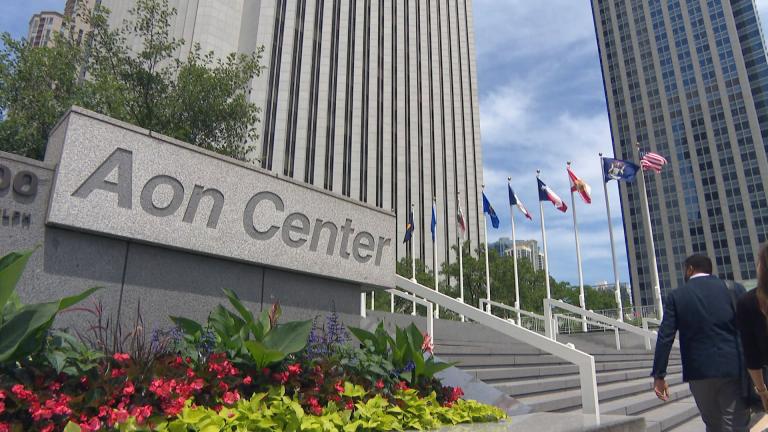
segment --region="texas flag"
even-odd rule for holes
[[[578,192],[586,204],[591,204],[591,187],[587,184],[581,179],[568,167],[567,170],[570,179],[571,189],[572,192]]]
[[[567,206],[561,198],[544,183],[539,179],[537,178],[539,190],[539,201],[548,201],[552,202],[555,207],[559,210],[563,212],[567,212]]]

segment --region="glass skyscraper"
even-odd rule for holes
[[[686,256],[696,252],[712,257],[717,275],[734,280],[747,280],[756,278],[755,258],[760,244],[768,239],[768,162],[766,155],[768,128],[768,66],[761,27],[753,0],[591,0],[616,158],[633,160],[635,144],[665,156],[669,162],[660,175],[646,173],[649,201],[662,293],[679,286],[683,281],[682,263]],[[629,183],[620,186],[631,281],[637,304],[652,305],[654,301],[649,255],[638,185]]]

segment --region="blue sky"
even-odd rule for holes
[[[613,278],[610,262],[610,248],[598,156],[599,152],[612,153],[609,127],[590,5],[588,0],[474,0],[474,9],[482,141],[486,190],[502,221],[500,229],[488,231],[491,240],[510,235],[509,214],[507,210],[506,179],[510,176],[517,194],[533,214],[535,221],[529,222],[517,216],[518,239],[541,239],[535,175],[536,169],[542,169],[542,179],[570,205],[565,163],[572,160],[574,171],[593,187],[593,203],[588,206],[577,200],[585,282],[592,283]],[[577,272],[571,214],[558,213],[549,203],[544,203],[551,273],[555,278],[577,282]],[[40,10],[63,10],[64,0],[4,0],[0,10],[0,31],[7,31],[17,37],[26,35],[30,15]],[[612,207],[621,279],[628,282],[628,275],[617,187],[611,182],[609,192]],[[756,0],[762,16],[768,16],[768,0]]]

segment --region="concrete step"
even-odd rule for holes
[[[645,392],[619,398],[601,403],[601,412],[609,414],[634,416],[663,405],[666,404],[657,398],[651,390]],[[670,399],[666,403],[669,403],[689,397],[691,394],[687,383],[683,383],[670,386]]]
[[[700,416],[701,415],[697,415],[686,422],[672,428],[668,431],[675,432],[701,432],[706,430],[706,426]]]
[[[567,390],[521,395],[509,394],[521,402],[529,406],[535,411],[539,412],[546,411],[568,411],[580,407],[581,403],[581,391],[579,387]],[[652,380],[647,377],[638,379],[598,385],[598,399],[601,401],[611,400],[651,391],[652,389]],[[672,386],[682,383],[682,374],[669,374],[666,381]]]
[[[689,397],[669,403],[666,403],[656,408],[646,411],[640,415],[645,418],[648,432],[663,432],[672,430],[676,426],[684,424],[699,416],[698,410],[692,397]],[[697,431],[703,431],[706,429],[702,428]]]

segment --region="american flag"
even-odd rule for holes
[[[662,156],[658,154],[651,152],[641,152],[641,166],[644,171],[652,171],[656,173],[661,173],[662,167],[667,164],[667,160]]]

